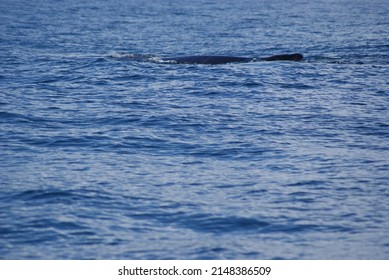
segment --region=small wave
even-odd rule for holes
[[[175,61],[167,60],[165,60],[158,56],[149,54],[140,54],[118,53],[114,53],[108,56],[108,57],[112,59],[123,60],[135,61],[140,62],[145,62],[164,63],[175,63]]]
[[[118,59],[147,59],[151,57],[155,57],[153,55],[143,54],[132,54],[121,52],[119,53],[113,53],[108,56],[109,58]]]
[[[24,200],[22,201],[31,202],[35,202],[44,201],[45,205],[47,203],[63,203],[68,204],[72,202],[72,201],[80,198],[78,194],[77,195],[71,191],[57,190],[29,190],[22,192],[13,196],[13,199]]]
[[[245,232],[254,230],[255,231],[260,231],[269,226],[268,222],[253,218],[248,217],[228,216],[213,216],[206,214],[186,214],[182,212],[176,212],[178,213],[148,215],[132,216],[133,218],[154,219],[159,223],[166,224],[172,224],[180,228],[187,228],[199,232],[222,233],[234,232],[238,231]]]
[[[183,220],[181,225],[187,227],[188,225],[192,229],[198,231],[203,231],[217,233],[222,233],[238,231],[242,231],[244,232],[254,230],[259,230],[268,227],[269,223],[257,219],[244,217],[210,217],[202,215],[193,215],[195,216],[188,217],[188,219]]]
[[[23,119],[26,117],[21,114],[5,112],[0,112],[0,118],[3,119]]]

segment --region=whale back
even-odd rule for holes
[[[180,64],[217,64],[236,63],[240,63],[256,61],[275,61],[279,60],[288,61],[300,61],[303,59],[303,55],[299,53],[295,53],[293,54],[284,54],[261,58],[238,57],[234,56],[192,56],[172,57],[162,58],[162,61]]]
[[[296,53],[292,54],[284,54],[271,56],[269,57],[261,58],[261,60],[268,61],[276,61],[280,60],[289,61],[299,61],[303,60],[303,55],[299,53]]]
[[[223,56],[185,56],[183,57],[177,57],[165,58],[162,60],[168,61],[172,61],[179,64],[221,64],[239,62],[248,62],[253,60],[250,58],[245,57]]]

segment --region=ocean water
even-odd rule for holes
[[[0,259],[389,259],[389,6],[386,0],[359,1],[255,0],[174,0],[170,1],[124,0],[83,0],[45,1],[0,0]],[[220,65],[182,65],[159,62],[161,56],[198,55],[266,56],[301,52],[305,58],[302,62],[257,62]],[[153,59],[131,59],[140,56]]]

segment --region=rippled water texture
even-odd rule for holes
[[[0,9],[0,258],[9,259],[389,259],[389,107],[388,84],[389,47],[389,7],[386,0],[357,1],[301,1],[211,0],[191,1],[90,0],[38,1],[1,0]],[[135,56],[149,58],[183,55],[227,55],[256,57],[301,52],[306,58],[301,62],[256,62],[219,65],[182,65],[161,63],[156,59],[130,59]]]

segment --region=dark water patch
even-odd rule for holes
[[[217,233],[223,233],[223,234],[236,231],[240,231],[245,232],[259,229],[259,228],[267,226],[269,223],[261,221],[255,219],[245,218],[225,217],[227,218],[215,218],[203,219],[200,217],[192,217],[195,219],[190,219],[189,223],[193,225],[192,229],[202,231]]]
[[[189,227],[189,229],[196,231],[213,233],[218,234],[227,234],[231,232],[237,232],[258,231],[265,227],[269,225],[268,222],[257,220],[257,219],[241,217],[211,217],[207,215],[189,215],[187,216],[179,217],[176,223],[178,227]]]
[[[214,247],[210,246],[211,247],[202,247],[198,248],[192,252],[191,252],[194,256],[198,256],[198,257],[194,259],[207,260],[217,259],[221,257],[220,256],[226,253],[228,253],[228,249],[221,247],[217,247],[219,246]]]
[[[45,218],[41,218],[36,220],[32,220],[26,223],[25,224],[26,227],[33,231],[34,228],[40,229],[43,228],[47,228],[60,231],[66,231],[79,230],[84,228],[84,227],[77,223],[68,221],[61,221],[53,220]]]
[[[43,200],[46,203],[50,203],[50,201],[55,203],[59,202],[63,202],[65,201],[69,202],[75,199],[79,199],[79,196],[75,194],[71,191],[51,190],[27,190],[29,191],[25,191],[13,196],[13,199],[28,201],[38,201],[38,202]]]
[[[328,183],[324,181],[314,180],[305,180],[290,184],[286,185],[288,186],[293,187],[299,186],[297,187],[304,186],[322,186],[327,184]],[[302,194],[300,193],[302,192],[298,193],[296,194]]]
[[[231,184],[227,183],[219,185],[217,185],[214,187],[221,189],[238,188],[249,187],[255,185],[254,183],[247,183],[241,182],[243,183],[235,184]]]
[[[4,120],[5,119],[22,119],[25,117],[21,114],[5,112],[0,112],[0,118]],[[4,105],[7,105],[5,102]]]

